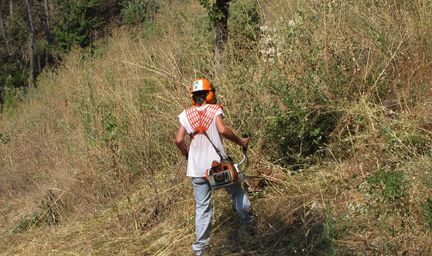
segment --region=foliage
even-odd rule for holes
[[[257,1],[255,0],[248,0],[246,1],[234,1],[230,6],[230,17],[228,21],[229,31],[229,36],[234,48],[236,49],[234,57],[236,59],[240,59],[246,56],[250,55],[254,56],[255,54],[257,44],[260,33],[260,28],[261,18],[259,13]]]
[[[99,35],[103,34],[101,30],[110,23],[119,12],[116,3],[105,2],[97,0],[85,1],[76,0],[72,1],[55,0],[48,2],[49,14],[48,21],[43,5],[37,4],[32,5],[31,11],[36,32],[36,42],[35,57],[37,61],[36,72],[36,76],[40,73],[44,67],[56,66],[61,54],[66,53],[74,46],[86,47],[90,45],[91,41]],[[10,47],[1,47],[0,52],[0,105],[3,103],[5,94],[4,86],[8,77],[13,77],[7,81],[10,88],[9,93],[14,90],[13,88],[26,86],[27,82],[29,69],[28,64],[28,42],[29,24],[27,10],[21,2],[17,3],[4,1],[0,8],[2,14],[6,37],[4,42]],[[13,12],[8,15],[9,11],[9,4],[13,4]],[[49,27],[44,26],[49,23]]]
[[[98,0],[84,1],[76,0],[72,1],[60,0],[56,0],[56,3],[61,11],[62,15],[56,17],[56,25],[53,31],[56,44],[60,51],[65,52],[69,51],[73,45],[77,44],[81,47],[85,47],[90,45],[92,39],[92,35],[97,29],[101,27],[101,18],[94,15],[100,4]]]
[[[209,0],[199,0],[201,5],[207,10],[209,19],[212,21],[221,20],[228,18],[227,15],[229,14],[227,9],[229,4],[230,0],[217,0],[213,3]]]
[[[19,221],[17,225],[15,227],[13,231],[13,233],[20,233],[24,232],[33,226],[37,223],[38,223],[39,218],[39,214],[38,212],[34,212],[32,215],[22,217]]]
[[[306,91],[304,88],[298,88],[286,81],[276,73],[276,79],[271,78],[270,80],[264,82],[265,86],[272,90],[272,95],[283,98],[282,102],[277,101],[273,102],[273,108],[276,110],[271,122],[267,127],[267,147],[272,154],[269,154],[273,160],[282,165],[291,167],[298,169],[313,163],[313,156],[317,151],[322,150],[326,143],[330,141],[332,132],[337,125],[339,114],[333,110],[327,99],[318,93],[317,94]]]
[[[5,144],[10,143],[11,139],[10,138],[7,134],[0,133],[0,143]]]
[[[3,92],[3,110],[6,112],[8,112],[14,109],[15,107],[16,100],[15,99],[15,90],[13,80],[13,78],[9,75],[4,83]]]
[[[388,170],[383,168],[379,170],[375,173],[370,176],[367,180],[370,186],[369,189],[369,193],[376,194],[384,201],[390,203],[396,203],[400,202],[405,199],[407,195],[406,188],[407,183],[404,176],[401,172],[393,170]]]
[[[432,198],[428,198],[422,205],[422,209],[421,209],[424,216],[427,222],[429,229],[432,229]]]
[[[15,8],[13,14],[6,17],[5,22],[5,33],[7,37],[7,40],[11,49],[9,50],[13,53],[21,53],[25,49],[25,45],[19,45],[16,43],[25,43],[28,39],[28,28],[27,13],[24,7],[19,8]],[[3,14],[5,12],[3,8]],[[16,7],[20,7],[19,5]]]
[[[120,1],[105,1],[95,0],[87,1],[75,0],[71,1],[59,0],[48,1],[48,11],[43,4],[32,4],[31,9],[36,35],[36,46],[35,57],[37,61],[36,76],[46,67],[56,67],[63,54],[68,53],[74,46],[85,47],[89,46],[94,39],[102,37],[106,33],[105,30],[115,24],[121,10]],[[0,105],[3,103],[5,94],[4,84],[9,76],[13,79],[7,82],[12,86],[8,93],[10,93],[13,88],[27,86],[27,82],[29,69],[28,64],[28,34],[29,28],[27,10],[21,2],[17,3],[4,1],[0,8],[2,14],[6,37],[4,43],[9,45],[7,51],[5,46],[0,48]],[[134,6],[129,0],[127,7],[136,6],[140,6],[141,2],[136,1]],[[12,5],[11,12],[9,15],[9,5]],[[134,15],[141,15],[141,13],[134,13]]]
[[[6,17],[4,21],[5,33],[7,37],[5,40],[9,47],[7,51],[5,46],[1,45],[0,50],[0,110],[4,108],[3,104],[5,100],[10,100],[16,95],[13,95],[16,87],[21,87],[27,85],[28,73],[28,68],[25,64],[26,60],[27,62],[26,49],[28,36],[26,20],[27,15],[22,8],[17,8],[13,14]],[[0,8],[2,12],[4,11]]]
[[[408,153],[408,148],[414,154],[427,154],[430,150],[432,142],[431,134],[427,133],[427,131],[417,129],[417,127],[410,127],[404,128],[407,130],[395,131],[388,127],[384,127],[384,132],[387,138],[390,151],[395,152],[401,151],[405,151],[405,153]]]
[[[123,24],[130,25],[138,25],[150,20],[154,19],[154,17],[160,6],[155,0],[126,0],[122,2],[121,16]]]
[[[185,174],[185,163],[172,142],[178,123],[177,114],[190,104],[188,84],[197,75],[208,76],[216,84],[219,102],[224,106],[226,123],[238,134],[252,132],[247,171],[250,186],[266,184],[259,193],[251,191],[254,209],[257,213],[257,235],[239,245],[230,237],[237,232],[237,220],[224,193],[214,193],[216,230],[212,235],[213,248],[221,249],[221,254],[282,255],[431,254],[431,233],[423,227],[430,218],[430,121],[430,59],[430,6],[425,3],[399,4],[404,1],[267,1],[259,7],[260,23],[267,25],[277,58],[267,62],[255,48],[255,30],[258,23],[246,12],[253,2],[246,0],[231,1],[231,28],[235,30],[227,45],[227,60],[216,75],[213,69],[211,39],[213,32],[206,11],[195,1],[158,1],[161,9],[154,21],[164,33],[142,37],[133,37],[128,29],[120,28],[99,44],[104,49],[82,58],[83,49],[74,50],[64,58],[64,65],[39,77],[39,86],[29,94],[29,99],[15,105],[15,116],[1,115],[0,130],[7,143],[0,143],[0,201],[5,202],[1,209],[0,231],[0,250],[8,255],[53,254],[50,245],[56,245],[56,254],[137,255],[185,255],[189,253],[193,226],[193,193]],[[67,194],[68,218],[49,213],[63,223],[47,229],[42,217],[49,207],[39,211],[42,188],[61,188]],[[352,150],[341,159],[331,149]],[[225,141],[230,153],[242,150],[235,144]],[[25,232],[17,235],[6,232],[19,225]],[[389,109],[384,102],[390,98],[396,101],[396,108]],[[16,218],[24,213],[30,212],[20,224]],[[290,172],[300,166],[304,172]],[[366,189],[359,192],[359,184]]]
[[[18,223],[13,230],[13,233],[22,233],[35,226],[39,226],[43,225],[52,226],[56,225],[60,222],[61,216],[61,211],[64,210],[64,206],[61,200],[60,201],[62,194],[58,197],[52,190],[48,190],[45,196],[38,207],[39,208],[30,215],[25,216],[20,219]]]

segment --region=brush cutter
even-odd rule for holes
[[[248,160],[247,155],[247,147],[243,147],[243,159],[238,163],[234,163],[229,156],[228,159],[223,159],[219,162],[214,160],[212,163],[212,167],[206,170],[206,178],[210,185],[212,189],[217,189],[231,185],[237,183],[243,183],[245,180],[245,175],[242,171],[241,166],[245,163],[247,164]]]

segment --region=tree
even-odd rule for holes
[[[9,15],[12,16],[14,12],[13,0],[9,0]]]
[[[35,36],[35,31],[32,14],[32,8],[31,4],[29,0],[25,0],[25,3],[27,8],[29,27],[29,61],[30,59],[29,68],[29,86],[34,88],[35,84],[35,75],[36,71],[35,66],[36,43]]]
[[[1,7],[0,9],[0,33],[2,38],[3,38],[5,46],[6,51],[8,55],[10,55],[10,51],[7,38],[6,35],[4,23],[3,21],[4,19],[3,17]],[[0,3],[0,7],[2,5],[3,1],[1,1]]]
[[[207,9],[208,13],[210,19],[213,24],[215,31],[215,41],[214,55],[215,61],[217,65],[221,63],[222,59],[224,58],[225,48],[228,38],[228,26],[229,8],[229,4],[230,0],[217,0],[213,3],[210,3],[210,0],[200,0],[201,5]]]
[[[50,19],[49,4],[48,0],[44,0],[44,16],[43,23],[45,34],[45,36],[48,46],[51,46],[53,42],[53,41],[50,28]],[[49,65],[53,63],[52,62],[51,54],[49,51],[49,49],[45,49],[45,65]]]
[[[97,11],[100,6],[100,0],[94,0],[83,1],[75,0],[56,0],[55,2],[59,10],[63,14],[57,16],[55,22],[55,26],[53,30],[53,34],[56,42],[56,46],[60,51],[67,52],[70,50],[73,45],[78,45],[81,47],[86,47],[90,45],[92,40],[92,33],[102,27],[102,22],[101,18],[96,16]]]

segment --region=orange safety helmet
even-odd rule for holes
[[[207,102],[211,102],[214,99],[215,95],[215,89],[212,83],[207,79],[203,78],[199,78],[199,79],[194,80],[191,86],[191,97],[193,93],[201,91],[207,91],[206,100]],[[192,96],[192,104],[194,105],[196,104]]]

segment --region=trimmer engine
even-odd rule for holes
[[[245,179],[245,176],[241,170],[240,165],[247,159],[246,155],[246,151],[244,149],[244,158],[240,163],[236,164],[226,160],[222,160],[221,162],[213,161],[211,169],[206,170],[206,177],[212,189],[218,189],[238,182],[242,183]]]

